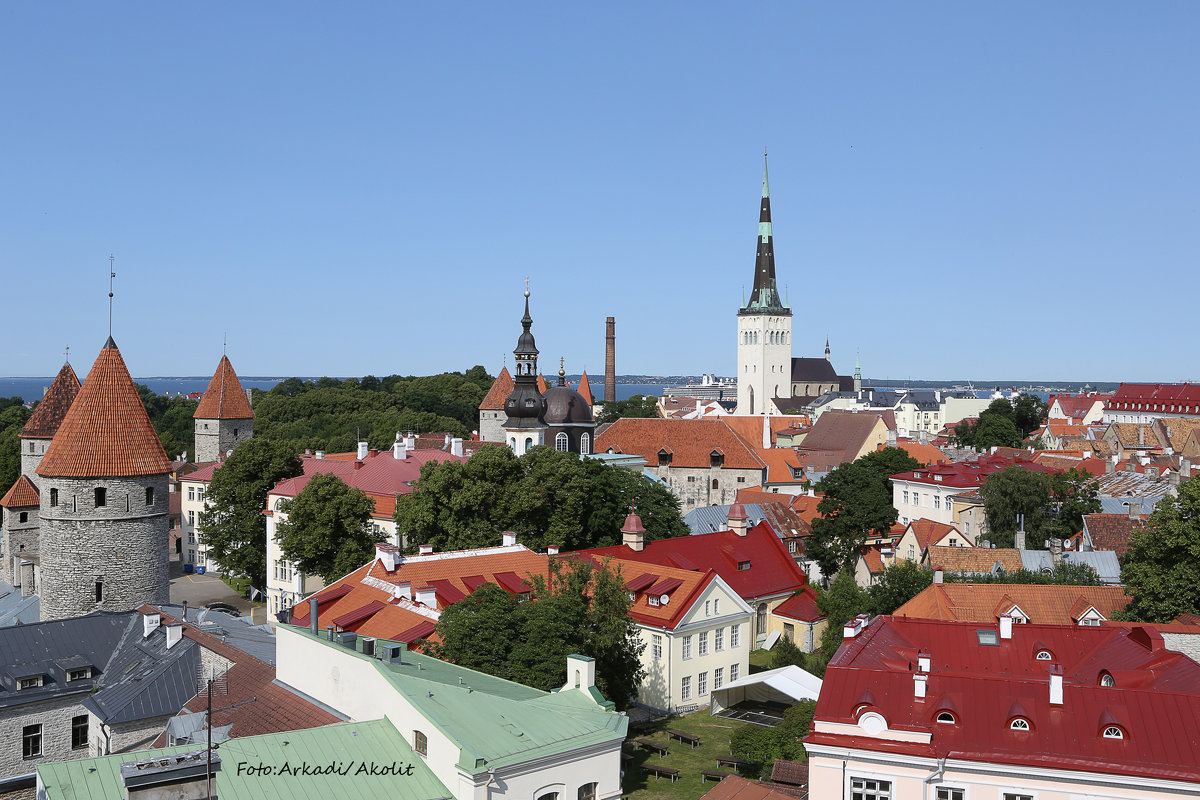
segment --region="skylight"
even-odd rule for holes
[[[998,646],[998,631],[991,629],[977,629],[978,643],[984,646]]]

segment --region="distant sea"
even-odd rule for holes
[[[186,394],[206,391],[210,377],[155,377],[151,378],[134,378],[135,382],[143,384],[158,394]],[[50,377],[0,378],[0,397],[20,396],[28,403],[42,398],[44,388],[49,386],[54,379]],[[619,384],[615,385],[617,400],[624,400],[636,394],[661,396],[664,385],[632,384]],[[244,388],[268,391],[286,378],[252,378],[239,378]],[[603,378],[592,384],[593,394],[600,400],[603,396]]]

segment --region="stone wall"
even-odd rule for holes
[[[41,619],[50,620],[100,611],[124,611],[146,603],[160,605],[168,601],[169,580],[168,565],[169,528],[167,475],[127,478],[98,478],[92,479],[48,478],[42,490],[40,549],[42,580]],[[95,488],[106,489],[106,503],[98,508],[95,503]],[[153,488],[153,503],[146,504],[146,489]],[[100,586],[101,599],[97,601],[97,582]]]
[[[44,479],[35,472],[50,443],[51,439],[33,439],[19,438],[21,457],[21,471],[23,475],[28,476],[33,483],[41,489]]]
[[[197,463],[216,461],[240,444],[253,436],[253,419],[196,419],[195,424],[195,455]]]
[[[479,430],[480,440],[486,442],[496,442],[503,443],[506,439],[504,425],[508,415],[502,410],[480,410]]]
[[[668,483],[670,490],[680,501],[683,514],[698,506],[731,504],[735,502],[738,489],[761,487],[763,478],[763,469],[701,468],[659,466],[652,468],[656,475]]]
[[[13,585],[21,585],[21,580],[17,565],[23,557],[37,558],[39,551],[39,514],[36,508],[16,510],[5,509],[3,513],[3,528],[0,549],[3,553],[3,579]],[[19,520],[22,510],[28,514],[27,521],[23,523]]]
[[[89,747],[72,748],[72,718],[78,716],[90,716],[88,711],[79,703],[89,695],[84,692],[8,708],[0,718],[0,777],[7,778],[32,772],[41,764],[89,757]],[[42,725],[41,756],[29,759],[23,759],[23,730],[26,725]],[[89,740],[93,734],[93,728],[89,727]]]

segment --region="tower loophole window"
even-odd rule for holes
[[[154,503],[154,487],[146,487],[145,492],[145,502],[146,506],[152,506]]]
[[[94,490],[94,505],[98,508],[107,506],[107,492],[105,487],[96,487]]]
[[[50,491],[50,506],[54,507],[58,505],[58,489],[53,487]]]

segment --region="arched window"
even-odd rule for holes
[[[555,438],[555,449],[558,451],[563,452],[567,451],[569,446],[567,433],[559,432]]]
[[[1103,732],[1103,738],[1110,739],[1124,739],[1124,734],[1121,728],[1117,726],[1107,726]]]
[[[580,454],[588,454],[591,452],[590,447],[590,435],[586,433],[581,435],[580,446]]]
[[[533,438],[526,438],[524,448],[525,452],[528,452],[532,448],[533,444]]]
[[[756,634],[765,634],[767,625],[767,614],[768,608],[766,602],[759,604],[756,611]]]
[[[1115,686],[1115,680],[1112,675],[1107,672],[1102,672],[1099,679],[1099,685],[1103,687],[1111,687]]]
[[[1043,661],[1048,661],[1052,660],[1052,654],[1047,650],[1040,650],[1036,655],[1036,660]]]
[[[956,722],[953,714],[949,712],[943,711],[937,715],[936,720],[939,723],[953,724]]]
[[[1031,727],[1029,722],[1027,719],[1020,717],[1015,717],[1010,723],[1010,729],[1018,731],[1030,731]]]
[[[593,782],[579,786],[578,795],[578,800],[596,800],[596,793],[597,783]]]
[[[715,490],[719,488],[718,480],[713,478],[712,483],[712,489]]]

